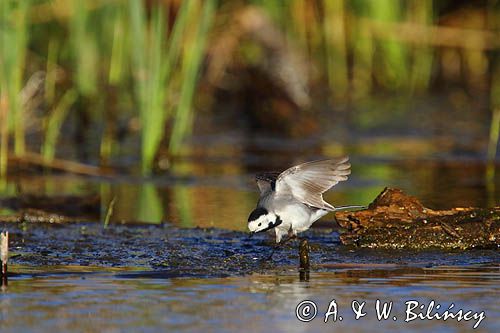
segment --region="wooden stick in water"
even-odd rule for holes
[[[8,252],[9,251],[8,244],[8,233],[7,231],[3,231],[0,235],[0,258],[2,266],[1,271],[1,276],[6,278],[7,274]]]
[[[309,274],[310,264],[309,257],[310,247],[308,243],[307,239],[303,239],[300,241],[299,250],[299,258],[300,262],[299,271],[300,281],[308,281],[309,279]]]

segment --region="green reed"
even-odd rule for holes
[[[20,93],[22,88],[22,78],[24,67],[24,61],[27,48],[27,14],[30,8],[30,1],[15,1],[5,0],[0,2],[0,103],[0,117],[3,123],[1,127],[0,160],[0,174],[5,174],[7,165],[8,139],[8,132],[13,130],[14,134],[14,152],[17,156],[23,154],[25,149],[25,135],[23,115],[23,107]]]
[[[329,1],[327,0],[323,2],[324,6],[323,32],[324,36],[325,54],[326,55],[325,64],[328,82],[332,90],[333,95],[338,98],[346,95],[348,88],[347,48],[346,41],[347,37],[345,23],[345,5],[343,0],[337,0]]]
[[[182,2],[176,17],[171,34],[167,38],[165,34],[166,26],[166,20],[164,8],[160,7],[153,7],[150,22],[147,22],[144,9],[139,2],[133,0],[129,1],[129,15],[131,20],[132,52],[132,61],[136,94],[142,127],[141,133],[142,141],[142,173],[149,173],[152,168],[154,159],[162,139],[165,135],[165,121],[174,115],[170,137],[170,151],[176,154],[184,137],[189,131],[189,120],[191,116],[192,102],[200,65],[204,54],[204,45],[209,26],[214,10],[214,0],[198,1],[190,0]],[[179,93],[179,102],[173,101],[173,95]],[[174,71],[179,65],[181,70]],[[175,109],[175,114],[170,110]]]
[[[127,63],[126,54],[128,43],[126,29],[127,19],[125,9],[123,6],[117,6],[111,14],[112,20],[112,44],[110,58],[109,62],[108,79],[109,84],[117,86],[124,80],[125,72],[125,67]]]
[[[98,24],[93,25],[92,18],[93,14],[89,9],[85,1],[75,0],[70,0],[71,14],[71,18],[69,21],[69,40],[74,66],[76,70],[75,77],[76,84],[80,93],[85,96],[93,96],[97,91],[97,80],[99,55],[97,49],[97,38],[95,34]]]
[[[116,202],[116,196],[114,196],[111,201],[110,201],[106,211],[106,214],[104,220],[103,227],[106,229],[108,226],[111,218],[113,214],[115,202]]]
[[[375,1],[365,0],[294,0],[289,7],[278,1],[253,0],[254,4],[262,7],[271,18],[289,37],[293,44],[298,44],[323,74],[319,78],[328,82],[330,93],[334,100],[367,95],[371,93],[374,84],[390,91],[421,91],[428,87],[433,58],[431,48],[427,46],[416,47],[390,37],[390,31],[384,36],[372,33],[376,24],[395,24],[410,22],[421,25],[427,25],[433,22],[433,2],[429,0],[408,2],[388,0]]]
[[[351,19],[355,20],[349,42],[353,56],[352,75],[353,98],[360,97],[368,95],[372,90],[372,74],[374,66],[373,56],[374,50],[374,39],[370,27],[366,21],[357,16],[356,16]],[[365,7],[363,6],[354,10],[360,13],[360,16],[364,13]]]
[[[376,40],[376,46],[380,51],[375,54],[376,60],[381,66],[374,67],[375,75],[382,85],[391,89],[399,88],[406,84],[406,80],[408,73],[408,48],[400,42],[389,40]],[[402,2],[390,0],[381,0],[376,2],[368,1],[368,5],[370,17],[375,20],[381,22],[396,22],[401,21],[404,14],[403,9]]]
[[[46,161],[50,162],[54,159],[56,151],[57,140],[60,133],[63,122],[66,118],[71,106],[73,105],[77,98],[77,93],[75,89],[69,89],[62,97],[47,119],[45,134],[42,147],[42,155]]]
[[[496,169],[495,162],[496,155],[499,139],[500,141],[500,108],[492,110],[492,117],[490,126],[489,141],[487,152],[487,162],[485,175],[486,189],[487,187],[489,205],[493,206],[498,204],[498,201],[495,202],[495,189],[496,191],[495,178]]]
[[[409,69],[410,70],[409,87],[412,92],[423,92],[429,87],[432,71],[432,67],[434,55],[433,49],[427,45],[421,45],[413,48],[412,57],[412,62]],[[433,21],[433,14],[434,16],[432,0],[414,0],[408,3],[408,19],[410,22],[424,26],[430,25]]]
[[[189,37],[186,40],[186,44],[182,54],[181,81],[182,79],[179,101],[175,115],[175,120],[170,140],[170,151],[175,154],[179,151],[182,140],[190,130],[190,124],[192,117],[192,105],[193,97],[197,82],[201,64],[204,54],[204,49],[209,29],[211,25],[215,10],[215,0],[205,0],[203,6],[189,23],[196,27]]]
[[[117,118],[106,104],[110,101],[108,87],[116,87],[118,92],[116,98],[128,100],[128,88],[132,87],[141,126],[141,156],[143,173],[151,172],[155,155],[163,138],[170,142],[170,152],[178,151],[185,136],[189,133],[193,99],[202,60],[204,56],[204,46],[215,10],[215,1],[187,0],[180,4],[169,32],[168,11],[175,3],[155,3],[148,12],[143,1],[127,0],[91,4],[74,0],[68,3],[68,17],[60,22],[50,18],[42,18],[48,33],[47,50],[35,50],[37,57],[46,58],[47,79],[44,86],[48,111],[45,120],[45,134],[42,145],[42,155],[49,161],[56,155],[57,139],[71,107],[75,107],[77,112],[89,114],[91,122],[101,124]],[[28,2],[3,1],[1,11],[3,26],[1,33],[2,44],[15,46],[1,48],[1,72],[2,82],[0,86],[2,99],[8,101],[8,107],[2,107],[3,125],[10,124],[1,128],[2,140],[0,147],[0,172],[5,173],[7,157],[9,132],[14,131],[16,154],[22,154],[24,150],[24,124],[22,120],[22,106],[19,97],[23,83],[23,65],[27,48],[26,33],[31,23],[26,20],[30,8]],[[69,87],[62,87],[57,81],[57,70],[61,64],[71,64],[71,70],[63,74],[70,77]],[[110,154],[113,139],[108,131],[103,131],[100,153],[106,156]],[[167,133],[166,120],[171,120],[171,134]],[[103,70],[107,75],[107,80],[100,80]],[[55,30],[66,30],[67,34],[54,33]],[[62,88],[67,91],[63,96],[58,91]],[[42,1],[39,6],[48,5]]]
[[[147,22],[145,9],[139,1],[129,0],[129,11],[131,35],[131,63],[133,68],[135,92],[138,104],[138,109],[140,116],[142,129],[141,133],[142,141],[142,170],[144,174],[151,170],[155,154],[161,139],[167,113],[164,105],[167,80],[163,74],[165,64],[163,60],[165,56],[163,44],[165,37],[165,18],[163,12],[156,7],[150,22]]]

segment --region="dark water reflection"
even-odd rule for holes
[[[13,169],[7,181],[0,180],[0,215],[12,213],[12,206],[1,201],[5,197],[17,197],[28,194],[53,196],[62,195],[98,196],[100,203],[96,210],[81,212],[89,220],[103,220],[109,202],[116,196],[116,204],[111,221],[170,222],[180,226],[211,226],[244,231],[248,212],[256,205],[257,193],[252,174],[259,171],[282,170],[297,163],[315,159],[349,155],[352,162],[352,174],[349,181],[340,184],[326,195],[328,201],[336,205],[369,203],[385,186],[398,187],[417,197],[429,208],[442,209],[457,206],[491,206],[500,204],[500,165],[497,157],[496,177],[486,179],[486,154],[491,121],[488,100],[481,96],[455,100],[451,95],[439,94],[426,96],[378,96],[349,105],[324,106],[310,116],[317,125],[319,130],[306,136],[296,136],[272,130],[275,124],[269,124],[268,128],[249,128],[242,119],[242,110],[228,106],[213,113],[200,112],[195,119],[194,133],[176,159],[159,156],[159,164],[167,169],[148,179],[134,176],[134,168],[141,163],[137,160],[140,137],[131,136],[112,162],[116,170],[127,171],[110,178],[94,178],[52,174],[19,174]],[[99,142],[90,142],[86,147],[75,147],[72,141],[61,140],[59,154],[64,158],[77,158],[79,150],[93,148],[97,157]]]
[[[255,206],[258,195],[253,179],[254,172],[261,170],[280,170],[302,160],[289,155],[287,159],[257,165],[233,158],[218,159],[214,157],[207,159],[181,160],[171,173],[145,180],[132,177],[118,177],[111,179],[92,178],[64,175],[25,176],[10,179],[3,193],[3,198],[14,196],[18,193],[53,196],[67,195],[93,196],[98,198],[97,207],[91,211],[84,211],[79,214],[89,220],[103,220],[110,200],[117,197],[111,222],[128,221],[158,222],[166,221],[185,227],[216,227],[234,230],[245,230],[247,215]],[[326,200],[336,205],[368,205],[386,186],[397,187],[419,198],[426,206],[436,209],[473,206],[483,207],[498,205],[500,196],[500,170],[489,187],[485,179],[485,164],[476,160],[415,159],[398,160],[394,159],[377,159],[364,156],[352,155],[352,175],[347,182],[341,183],[325,195]],[[0,214],[12,213],[12,207],[3,203]],[[53,209],[61,208],[60,214],[65,214],[64,209],[56,205]],[[323,157],[326,155],[313,155],[310,159]]]
[[[34,271],[28,267],[14,267],[17,271],[26,273],[10,280],[9,286],[0,293],[0,327],[2,332],[37,332],[70,331],[75,332],[180,331],[232,332],[241,330],[260,332],[295,332],[340,330],[357,331],[470,331],[477,320],[461,321],[416,320],[405,323],[405,301],[414,300],[427,305],[432,300],[441,305],[443,312],[454,302],[455,308],[485,313],[485,318],[479,325],[478,332],[498,332],[500,307],[498,301],[500,268],[496,265],[420,268],[391,265],[339,265],[332,271],[311,273],[309,282],[300,282],[294,269],[266,274],[256,274],[240,277],[205,279],[180,278],[174,279],[159,279],[145,272],[134,277],[132,269],[96,273],[89,269],[66,267],[52,268],[51,272]],[[296,307],[303,299],[315,302],[318,309],[318,316],[310,322],[299,322],[295,316]],[[394,302],[390,320],[377,321],[375,311],[376,299],[386,302]],[[343,321],[323,323],[324,314],[334,298]],[[365,303],[366,316],[355,321],[350,305],[353,300]]]

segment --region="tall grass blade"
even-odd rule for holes
[[[48,105],[53,105],[55,98],[56,93],[57,69],[57,64],[59,49],[59,42],[56,38],[49,40],[47,55],[46,71],[45,88],[45,100]]]
[[[98,55],[95,36],[91,32],[89,20],[90,12],[88,5],[85,1],[76,0],[72,0],[71,7],[73,11],[69,21],[71,36],[70,40],[72,53],[75,62],[76,72],[76,81],[80,95],[87,96],[95,95],[97,91],[97,79],[98,67],[97,69]]]
[[[345,17],[345,11],[344,0],[327,0],[323,1],[324,13],[323,29],[325,42],[327,75],[331,91],[336,98],[346,97],[349,82],[348,77],[346,41],[346,30],[344,25]]]
[[[168,113],[165,107],[167,88],[167,81],[169,57],[165,46],[165,15],[161,6],[153,7],[151,21],[147,22],[144,9],[140,2],[130,0],[129,5],[129,14],[131,19],[132,41],[133,48],[132,61],[135,80],[135,90],[138,103],[141,122],[141,147],[142,173],[146,174],[151,172],[155,155],[164,134],[164,124]]]
[[[126,41],[126,22],[127,18],[121,6],[119,6],[116,10],[114,17],[113,27],[112,44],[108,77],[108,82],[112,85],[117,85],[123,81],[125,74],[125,50],[127,46]]]
[[[488,193],[488,198],[489,204],[493,206],[498,204],[498,202],[495,203],[495,168],[495,160],[496,154],[498,147],[498,143],[500,139],[500,107],[493,110],[490,128],[488,149],[487,154],[486,181],[486,185]]]
[[[433,58],[433,51],[431,47],[427,45],[418,45],[413,49],[412,54],[413,62],[412,60],[411,71],[409,86],[410,84],[410,90],[414,92],[422,92],[428,89],[429,83],[431,78]],[[415,0],[408,2],[410,15],[409,19],[419,25],[428,25],[432,24],[433,18],[433,7],[432,0]]]
[[[110,202],[108,206],[104,221],[104,228],[107,228],[112,215],[113,215],[114,207],[116,200],[116,196],[114,196]]]
[[[8,157],[9,135],[9,125],[8,111],[7,106],[5,102],[7,99],[5,89],[2,89],[3,84],[0,84],[0,182],[4,181],[7,171]]]
[[[389,89],[395,90],[401,88],[407,83],[408,71],[407,46],[400,42],[389,40],[377,40],[377,48],[376,61],[381,65],[373,68],[375,76],[381,85]],[[368,1],[365,2],[368,7],[370,18],[376,21],[385,22],[395,22],[402,21],[404,2],[390,0]]]
[[[25,57],[27,48],[28,38],[27,32],[28,26],[27,17],[31,3],[29,0],[22,1],[4,0],[0,2],[0,83],[2,100],[3,115],[4,120],[8,123],[9,129],[13,128],[14,134],[14,154],[19,155],[24,154],[25,148],[25,132],[22,105],[20,94],[22,86]],[[7,143],[5,140],[0,156],[2,159],[0,169],[6,170],[6,157]],[[4,129],[3,136],[5,136]]]
[[[46,161],[52,161],[55,156],[57,140],[64,120],[65,120],[68,113],[72,104],[76,101],[77,93],[74,89],[69,89],[63,96],[57,106],[49,117],[47,123],[44,141],[42,147],[42,155]]]
[[[365,20],[357,20],[357,24],[355,24],[355,28],[352,34],[350,43],[353,49],[352,82],[353,89],[352,90],[352,94],[354,98],[358,98],[363,97],[371,93],[372,89],[373,56],[374,48],[374,41],[370,31],[370,29]]]
[[[165,62],[164,73],[166,80],[171,80],[172,76],[172,71],[175,66],[175,64],[179,62],[179,57],[181,53],[183,44],[183,40],[185,33],[189,26],[190,22],[188,21],[190,13],[191,13],[196,2],[192,0],[184,0],[181,5],[176,16],[172,31],[168,41],[167,48],[167,52]]]
[[[187,133],[190,131],[190,124],[192,117],[192,103],[194,92],[197,82],[199,72],[204,54],[205,44],[215,11],[215,0],[206,0],[201,11],[197,28],[194,37],[187,43],[182,56],[182,80],[180,100],[176,110],[174,123],[169,146],[171,152],[175,154],[179,152],[182,141]]]

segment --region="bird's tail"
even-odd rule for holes
[[[366,209],[367,207],[368,206],[354,205],[350,205],[348,206],[344,206],[334,207],[334,211],[339,211],[355,209]]]

